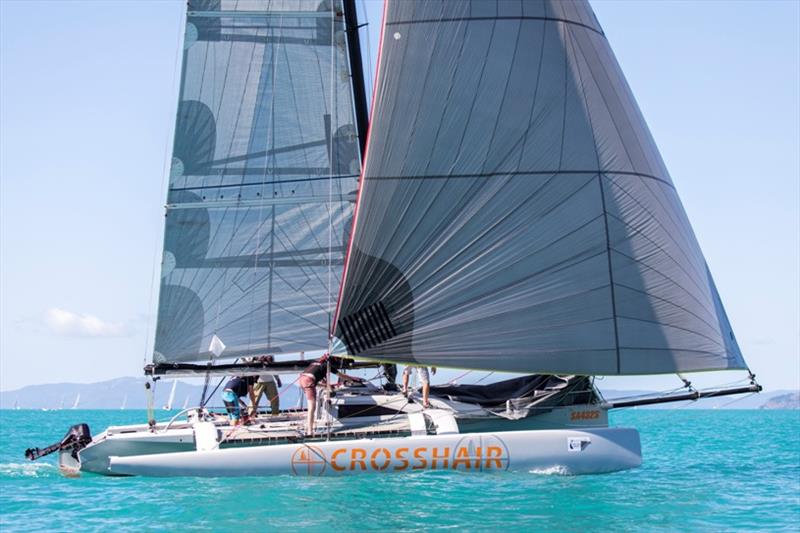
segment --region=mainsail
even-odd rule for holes
[[[586,1],[485,0],[457,1],[388,0],[385,7],[382,43],[363,178],[334,331],[340,353],[395,362],[523,372],[583,374],[637,374],[742,368],[746,367],[705,261],[671,179],[602,30]]]
[[[203,361],[212,357],[231,358],[249,354],[309,351],[326,348],[352,216],[360,159],[342,2],[327,0],[190,0],[188,4],[179,100],[169,186],[154,362]]]

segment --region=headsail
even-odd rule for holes
[[[639,374],[746,367],[702,254],[666,168],[594,14],[585,1],[387,1],[379,69],[363,180],[335,328],[341,350],[356,356],[401,362],[523,372],[586,374]]]
[[[360,162],[342,4],[337,0],[190,0],[188,5],[180,95],[171,168],[154,361],[163,362],[209,360],[212,351],[228,359],[249,354],[308,351],[327,347],[332,310],[335,302],[351,220]]]

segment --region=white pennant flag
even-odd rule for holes
[[[219,338],[215,333],[212,338],[209,346],[209,350],[215,357],[219,357],[222,354],[226,347],[225,345]]]

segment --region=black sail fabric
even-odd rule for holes
[[[154,361],[163,362],[208,360],[214,335],[225,345],[222,359],[258,353],[293,352],[326,348],[351,224],[360,163],[341,1],[326,0],[191,0],[188,6],[179,102],[170,178]]]
[[[337,350],[358,357],[406,363],[520,372],[586,374],[638,374],[746,367],[697,242],[667,170],[595,16],[587,2],[516,0],[435,1],[387,0],[380,61],[362,184],[335,328]]]

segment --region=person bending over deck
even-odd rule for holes
[[[249,417],[255,417],[257,413],[259,403],[262,396],[265,394],[271,406],[271,413],[274,417],[280,414],[280,401],[278,387],[282,386],[279,376],[265,373],[257,376],[257,380],[253,387],[252,403],[249,409]],[[255,361],[270,364],[274,362],[274,357],[270,355],[252,359]]]
[[[427,409],[431,407],[429,402],[430,380],[428,370],[428,368],[423,366],[407,365],[404,369],[402,379],[402,393],[408,395],[408,385],[409,379],[412,369],[416,368],[418,378],[422,385],[423,407]],[[436,375],[436,367],[431,367],[431,373]]]
[[[241,406],[247,407],[241,398],[249,395],[252,402],[253,396],[253,385],[256,379],[255,376],[244,377],[240,376],[235,376],[226,383],[222,393],[222,398],[233,426],[239,425],[243,420]]]
[[[358,382],[363,381],[359,378],[349,376],[341,372],[341,368],[346,368],[347,362],[343,358],[332,356],[325,354],[305,368],[298,381],[299,386],[303,389],[308,402],[307,425],[306,423],[307,436],[313,436],[315,423],[317,402],[317,385],[324,385],[328,369],[330,365],[330,372],[337,375],[340,382],[347,380],[353,382]]]

